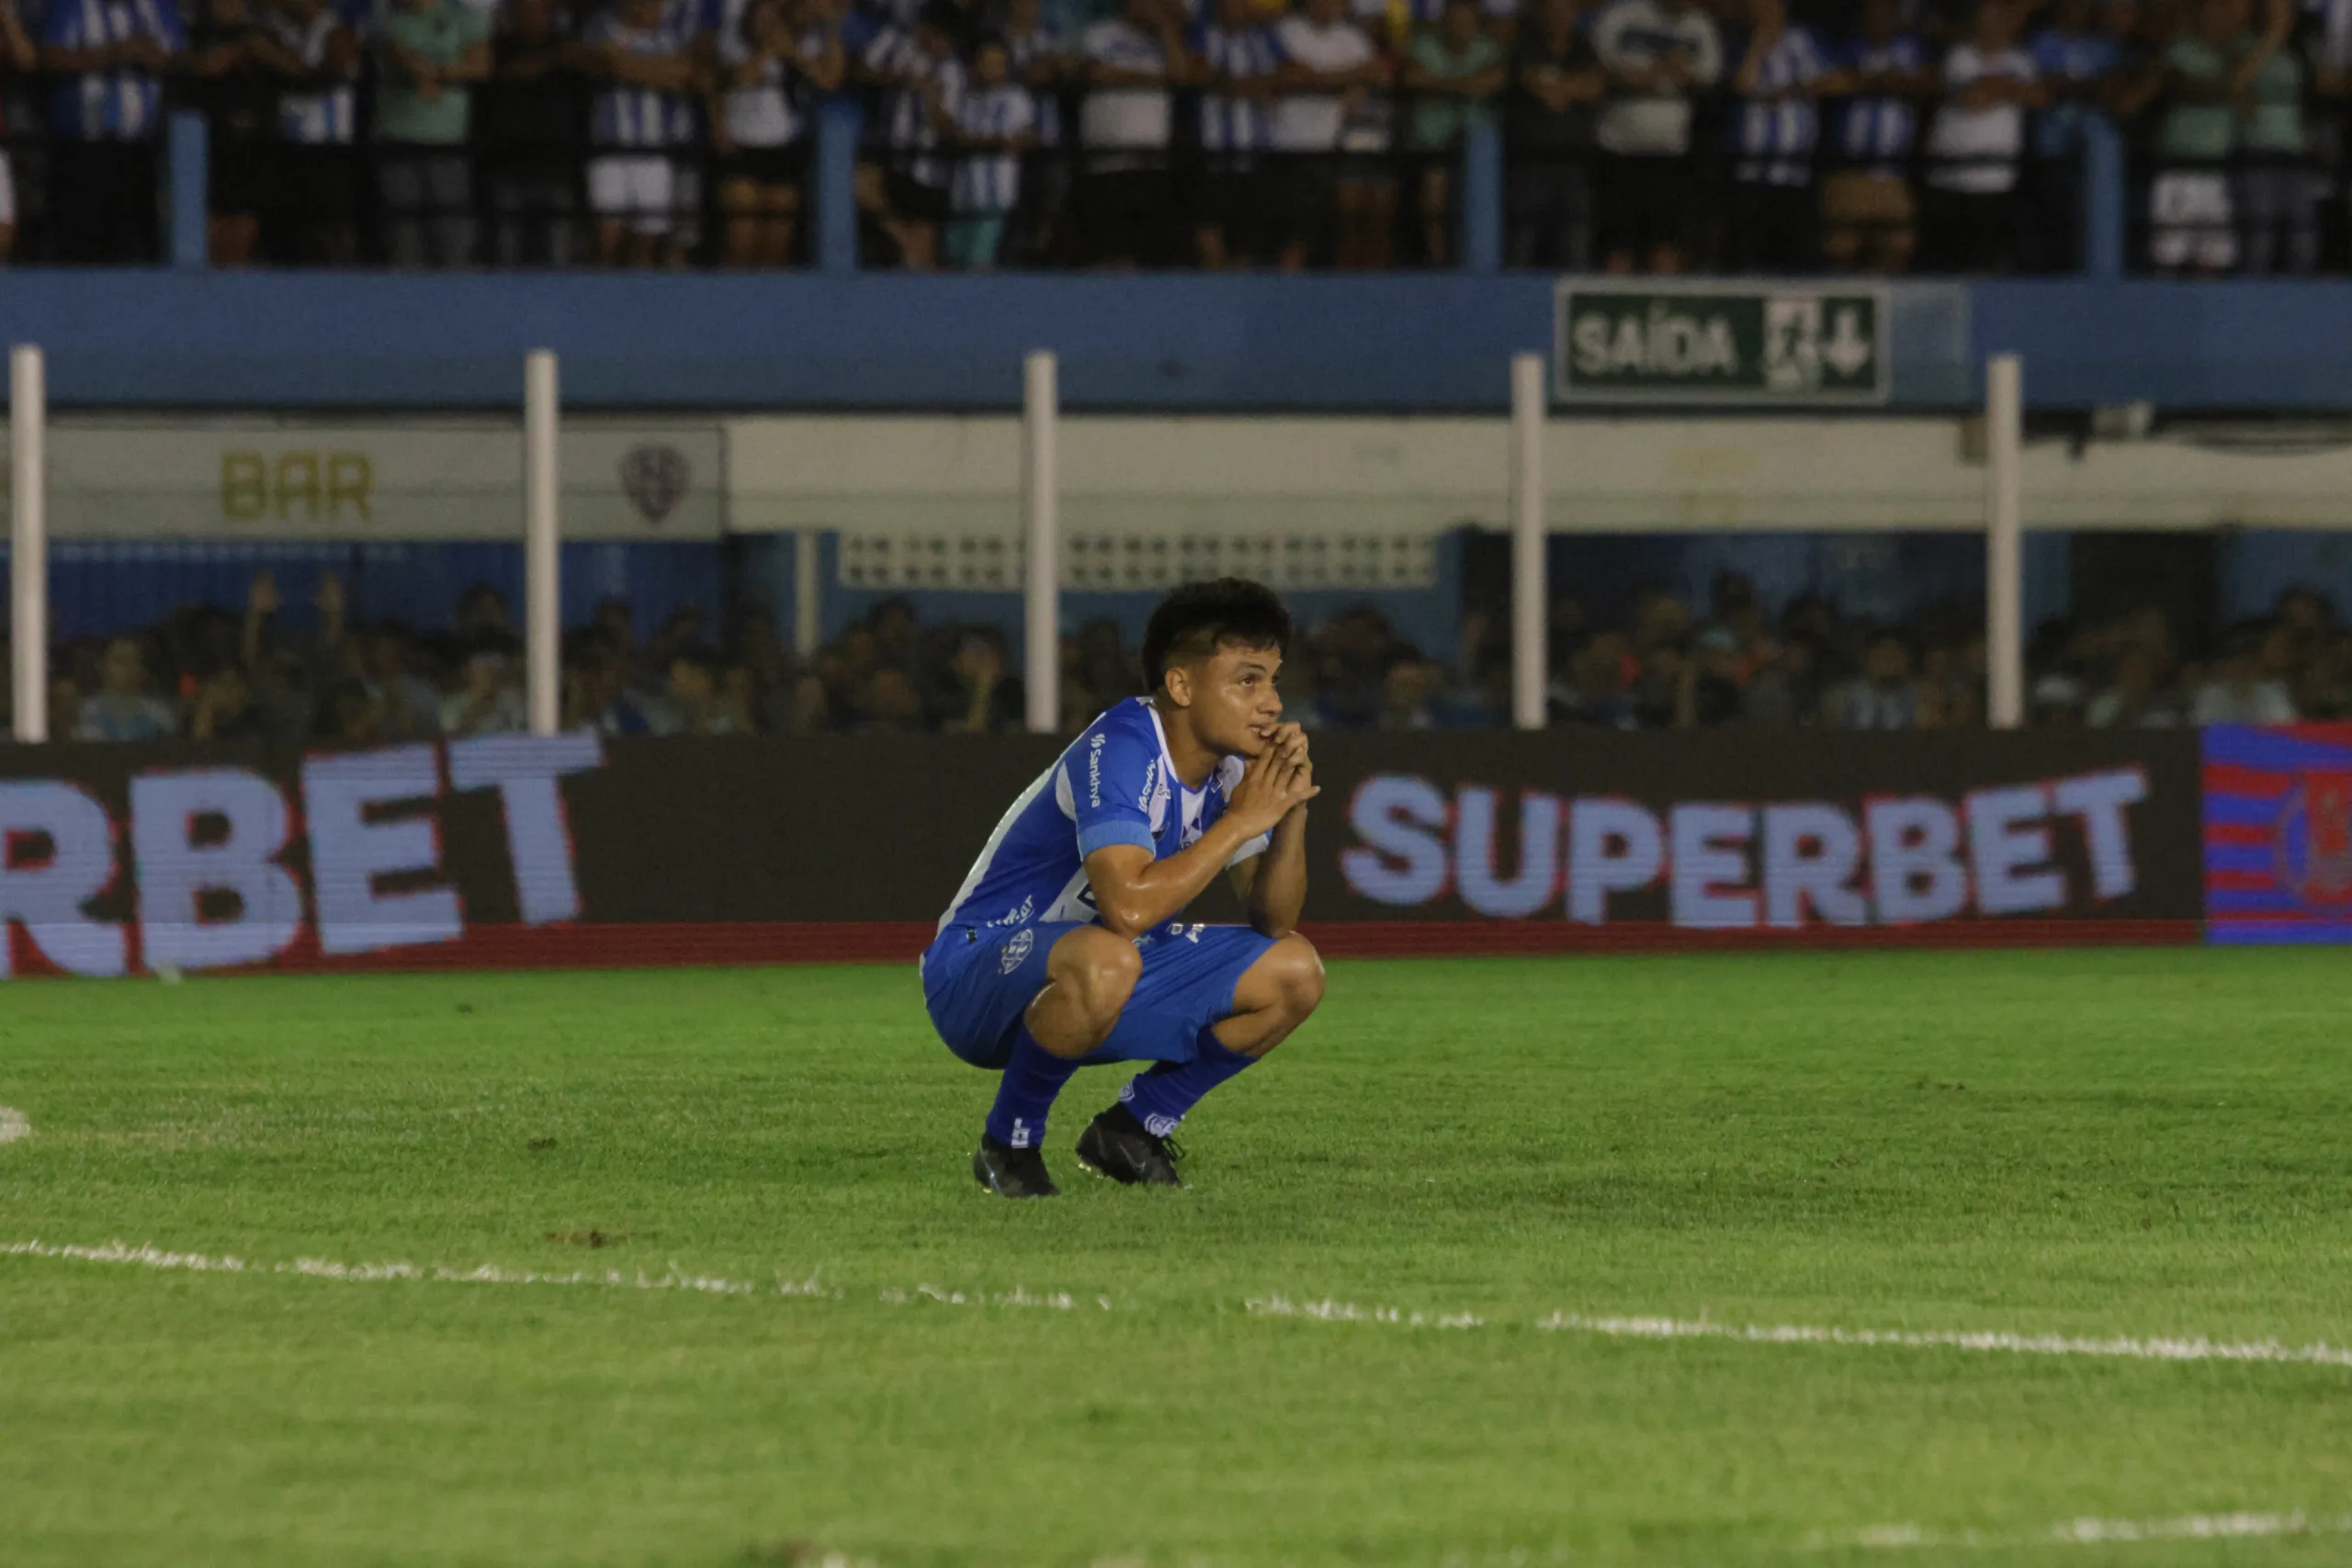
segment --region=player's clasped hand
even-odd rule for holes
[[[1319,786],[1315,785],[1306,734],[1297,724],[1280,725],[1266,750],[1249,761],[1239,783],[1236,785],[1227,810],[1253,834],[1271,831],[1294,809],[1319,795]]]
[[[1298,782],[1312,785],[1312,764],[1306,734],[1298,723],[1286,723],[1276,727],[1272,745],[1278,771],[1284,770],[1299,775]]]

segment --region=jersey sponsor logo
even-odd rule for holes
[[[1090,739],[1088,769],[1090,805],[1099,808],[1102,804],[1102,761],[1106,737],[1098,731]]]
[[[1000,960],[1000,974],[1010,976],[1031,956],[1035,942],[1035,931],[1032,929],[1023,929],[1015,932],[1001,950]]]

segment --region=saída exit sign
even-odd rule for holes
[[[1557,287],[1555,305],[1555,394],[1563,401],[1632,403],[1879,405],[1889,399],[1888,291],[1869,286],[1694,282],[1565,280]]]

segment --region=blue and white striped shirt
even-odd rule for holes
[[[1090,149],[1160,150],[1170,144],[1172,96],[1164,85],[1094,86],[1085,94],[1080,114],[1080,141]],[[1163,77],[1170,63],[1158,37],[1121,18],[1093,23],[1083,35],[1082,52],[1088,62],[1118,71]],[[1114,165],[1098,159],[1092,165],[1099,172],[1109,172]],[[1121,160],[1122,166],[1143,166],[1138,163]]]
[[[613,81],[595,92],[592,105],[592,141],[602,147],[662,148],[692,142],[695,134],[695,107],[690,95]],[[655,59],[685,53],[692,48],[701,11],[698,3],[668,6],[660,24],[651,28],[632,28],[614,10],[596,17],[585,35],[585,42],[593,48],[613,47],[628,54]]]
[[[827,42],[825,33],[812,29],[795,38],[792,61],[767,59],[756,84],[726,87],[720,105],[729,137],[736,146],[748,149],[772,149],[790,146],[805,133],[807,118],[799,96],[803,89],[795,66],[813,65],[823,58]],[[753,46],[745,35],[744,16],[750,0],[725,0],[717,47],[718,62],[730,73],[752,58]]]
[[[119,69],[74,73],[61,79],[52,97],[52,125],[60,136],[78,141],[143,141],[155,137],[161,121],[161,84],[153,71]],[[183,51],[187,42],[176,7],[170,0],[54,0],[42,30],[41,43],[48,48],[76,50],[117,44],[143,34],[169,52]]]
[[[939,142],[925,104],[927,85],[936,84],[942,102],[952,107],[961,95],[964,80],[963,65],[953,57],[934,57],[923,50],[910,32],[888,28],[875,39],[864,56],[866,68],[876,76],[897,84],[891,90],[879,128],[881,143],[896,152],[930,154]],[[928,155],[912,158],[903,167],[921,185],[935,187],[948,184],[949,169],[945,160]]]
[[[1772,96],[1805,87],[1827,73],[1828,66],[1822,51],[1807,28],[1792,24],[1766,50],[1758,73],[1755,94],[1742,101],[1732,128],[1736,150],[1745,156],[1736,171],[1738,180],[1786,186],[1804,185],[1811,179],[1811,157],[1818,138],[1818,111],[1811,96]]]
[[[287,141],[308,145],[348,145],[355,140],[356,55],[346,62],[340,81],[311,89],[281,91],[278,99],[280,137]],[[266,14],[264,24],[274,40],[316,73],[326,64],[329,45],[345,24],[334,10],[322,10],[307,23],[299,22],[274,9]]]
[[[1909,158],[1917,137],[1917,113],[1912,99],[1892,96],[1857,96],[1846,104],[1837,133],[1837,148],[1845,159],[1878,173],[1892,173]],[[1926,49],[1917,38],[1907,35],[1879,44],[1858,39],[1848,45],[1843,62],[1846,68],[1863,74],[1888,73],[1917,73],[1926,69]]]
[[[1212,86],[1203,92],[1199,105],[1201,147],[1205,152],[1250,152],[1267,146],[1270,103],[1243,96],[1221,95]],[[1271,28],[1261,25],[1234,29],[1213,26],[1201,30],[1194,47],[1207,67],[1220,77],[1243,80],[1273,74],[1282,65],[1282,53]]]
[[[955,925],[996,926],[1048,922],[1093,922],[1099,915],[1083,861],[1095,851],[1113,845],[1135,845],[1164,859],[1196,842],[1222,816],[1245,768],[1240,757],[1225,757],[1198,791],[1184,784],[1170,759],[1160,720],[1148,697],[1133,697],[1106,709],[1012,804],[994,829],[938,925],[943,933]],[[1228,864],[1265,852],[1271,840],[1262,834],[1241,845]]]
[[[994,215],[1011,212],[1019,203],[1022,160],[1012,152],[970,152],[956,158],[950,190],[950,210],[962,215]],[[1001,140],[1034,134],[1037,111],[1027,89],[1010,82],[994,86],[971,88],[960,93],[950,107],[956,127],[967,137]]]

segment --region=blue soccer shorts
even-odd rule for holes
[[[1136,940],[1143,968],[1114,1032],[1084,1063],[1192,1060],[1201,1032],[1235,1012],[1234,997],[1240,978],[1275,942],[1248,927],[1170,922]],[[976,1066],[997,1071],[1009,1060],[1024,1010],[1046,984],[1049,955],[1056,942],[1081,923],[1036,923],[1015,926],[949,926],[924,954],[922,971],[927,1009],[939,1036],[957,1056]]]

